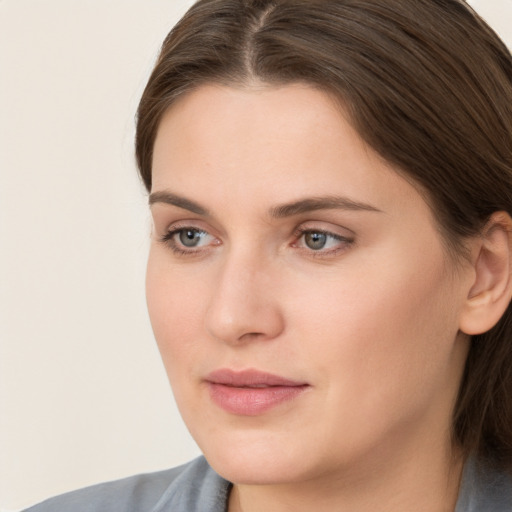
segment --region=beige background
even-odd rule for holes
[[[178,416],[153,339],[144,303],[144,272],[149,222],[144,191],[138,182],[133,161],[133,113],[162,38],[192,0],[0,0],[0,512],[16,510],[54,494],[100,481],[176,465],[199,453]],[[512,46],[512,0],[474,0],[473,4]]]

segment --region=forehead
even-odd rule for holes
[[[299,178],[302,170],[309,169],[314,161],[316,167],[329,167],[328,160],[335,157],[348,166],[349,161],[380,160],[378,156],[368,148],[348,122],[341,108],[328,94],[306,85],[296,84],[280,87],[255,87],[243,89],[210,85],[203,86],[183,97],[166,112],[161,121],[155,143],[153,161],[154,180],[185,165],[189,173],[199,171],[203,173],[216,166],[222,166],[226,175],[234,166],[238,166],[241,172],[255,171],[256,163],[260,172],[271,171],[274,178],[286,171],[285,162],[294,162],[294,177]]]
[[[210,203],[238,205],[243,209],[252,203],[273,205],[313,196],[343,195],[356,201],[374,204],[380,210],[393,209],[410,201],[425,203],[413,187],[364,142],[348,120],[341,106],[328,94],[313,87],[301,84],[278,87],[256,87],[244,89],[212,85],[205,85],[183,97],[164,114],[155,143],[153,159],[153,191],[168,190],[197,201],[210,209]]]
[[[169,143],[169,136],[180,136],[182,143],[187,135],[204,145],[210,143],[219,147],[224,142],[228,143],[226,137],[239,139],[243,137],[252,138],[254,145],[265,143],[270,146],[273,141],[283,144],[286,140],[295,141],[301,136],[311,140],[312,136],[311,129],[319,129],[318,135],[327,135],[326,129],[337,123],[340,128],[343,123],[342,110],[328,94],[305,84],[294,84],[278,87],[265,85],[242,88],[229,87],[211,84],[203,86],[188,93],[171,106],[164,115],[157,134],[156,145],[163,138]],[[248,152],[251,148],[251,144],[246,144],[243,149]]]

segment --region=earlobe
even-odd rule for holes
[[[490,218],[479,237],[475,238],[473,267],[474,273],[474,279],[466,299],[460,319],[460,330],[469,335],[481,334],[492,328],[499,320],[509,305],[512,295],[512,281],[511,277],[512,265],[512,218],[505,212],[496,212]]]

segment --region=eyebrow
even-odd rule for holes
[[[157,203],[162,203],[172,205],[189,211],[196,214],[204,216],[208,216],[210,215],[207,209],[206,209],[197,203],[193,201],[169,192],[167,191],[158,191],[150,194],[149,199],[149,204],[150,206]]]
[[[378,212],[382,213],[382,211],[374,206],[363,202],[355,201],[349,198],[338,196],[325,196],[317,197],[307,198],[275,206],[270,209],[270,217],[276,219],[289,217],[313,211],[332,209],[339,209],[351,211],[359,211]],[[158,203],[162,203],[172,205],[202,216],[210,216],[210,212],[205,208],[193,201],[167,191],[160,191],[149,194],[149,206]]]
[[[293,202],[288,203],[274,207],[270,211],[271,218],[281,218],[293,216],[313,211],[332,209],[339,209],[353,211],[361,211],[378,212],[383,213],[379,209],[369,204],[352,200],[349,198],[337,196],[327,196],[323,197],[318,197],[308,198]]]

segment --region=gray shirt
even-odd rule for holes
[[[215,473],[202,456],[183,466],[152,474],[135,476],[109,483],[100,484],[50,499],[24,512],[226,512],[229,492],[231,484]],[[512,478],[500,473],[486,469],[472,461],[465,465],[460,494],[455,512],[512,512]]]

